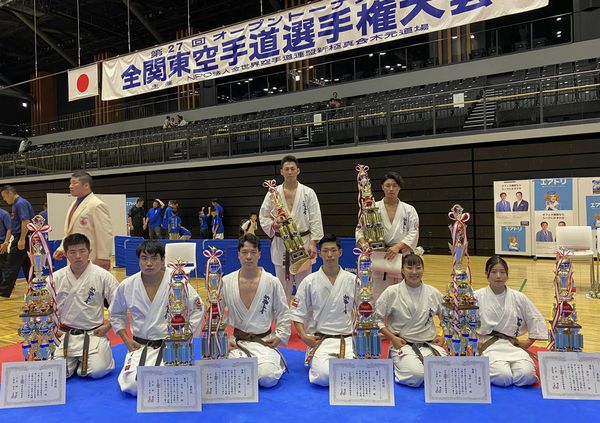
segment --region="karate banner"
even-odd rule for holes
[[[597,245],[597,229],[600,229],[600,177],[594,177],[592,178],[578,178],[579,208],[579,224],[590,226],[593,231],[593,236],[596,241],[593,245]]]
[[[577,225],[579,220],[575,208],[577,205],[577,180],[574,178],[546,178],[533,180],[534,200],[534,224],[532,229],[534,242],[534,255],[540,257],[554,257],[556,253],[556,227],[563,226]]]
[[[505,255],[532,255],[532,241],[531,212],[530,208],[531,194],[531,180],[517,180],[515,181],[494,181],[494,189],[495,213],[494,217],[495,233],[495,253]]]
[[[102,62],[102,100],[109,100],[151,92],[179,85],[226,76],[324,55],[387,42],[540,8],[549,4],[547,0],[323,0],[190,37]]]

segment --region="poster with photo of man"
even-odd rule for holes
[[[531,196],[531,180],[517,180],[513,181],[494,181],[494,212],[495,234],[495,253],[505,255],[532,255],[531,220],[531,210],[530,206]]]
[[[556,228],[559,226],[570,226],[578,224],[578,216],[575,209],[577,202],[577,185],[574,178],[542,178],[533,181],[534,201],[534,222],[532,230],[533,237],[534,255],[538,257],[555,257],[556,253]]]
[[[578,178],[579,210],[579,221],[581,225],[587,225],[592,228],[594,239],[594,246],[597,242],[597,230],[600,229],[600,177],[592,177],[590,178]]]

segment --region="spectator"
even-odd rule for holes
[[[175,240],[179,239],[180,233],[181,223],[181,219],[178,215],[177,208],[173,208],[170,217],[168,221],[168,232],[170,240]]]
[[[22,155],[29,150],[32,144],[32,143],[26,136],[20,143],[18,153],[20,153]]]
[[[169,200],[167,206],[165,210],[163,219],[162,223],[162,227],[168,234],[168,225],[172,212],[173,209],[177,207],[177,201],[173,200]]]
[[[149,236],[150,239],[161,239],[162,210],[164,207],[164,203],[157,197],[153,202],[153,206],[148,211],[146,217],[146,224],[148,228]]]
[[[224,239],[224,230],[222,222],[222,218],[219,215],[215,207],[214,209],[214,206],[211,210],[212,222],[212,238],[215,239]]]
[[[182,226],[180,226],[179,235],[179,239],[182,240],[186,240],[190,239],[192,234],[190,230]]]
[[[200,211],[198,213],[199,217],[200,231],[200,239],[207,239],[211,238],[211,234],[209,230],[209,221],[208,223],[209,216],[206,215],[205,211],[205,207],[202,207]]]
[[[167,116],[163,124],[163,129],[167,129],[172,127],[172,121],[170,117],[171,116]]]
[[[222,220],[224,216],[224,210],[222,206],[218,203],[218,199],[217,198],[213,198],[211,201],[212,206],[215,210],[216,209],[218,215]]]
[[[44,221],[47,225],[48,223],[48,216],[47,207],[47,203],[44,203],[43,206],[43,210],[38,214],[44,218]]]
[[[130,230],[130,236],[143,237],[143,232],[147,225],[148,221],[145,216],[144,205],[144,201],[142,198],[138,198],[135,205],[129,210],[128,217],[128,223]]]
[[[339,109],[342,105],[341,101],[338,97],[338,93],[333,91],[332,96],[329,100],[328,105],[329,108],[335,110]]]
[[[255,234],[257,227],[257,222],[258,216],[256,212],[252,212],[249,217],[249,219],[244,221],[240,227],[241,231],[241,235],[244,235],[248,233]]]
[[[177,126],[182,127],[187,125],[188,123],[183,117],[182,115],[178,115],[178,122]]]

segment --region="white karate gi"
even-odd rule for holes
[[[524,294],[509,288],[502,294],[496,295],[489,286],[478,290],[474,294],[478,302],[481,324],[478,330],[480,347],[490,338],[488,335],[493,331],[499,332],[511,337],[516,337],[528,333],[530,339],[544,340],[548,338],[547,322],[534,305]],[[531,385],[537,382],[537,378],[533,361],[527,352],[504,339],[499,339],[483,351],[482,355],[489,357],[491,383],[500,386],[509,386],[513,384],[519,386]]]
[[[300,234],[310,230],[310,234],[302,237],[306,251],[311,241],[319,241],[324,236],[320,206],[318,199],[314,190],[298,182],[297,189],[292,210],[288,210],[284,192],[283,185],[277,185],[277,191],[283,204],[289,216],[291,216],[296,224]],[[271,259],[275,267],[277,277],[281,282],[286,294],[289,299],[295,282],[297,288],[301,281],[312,272],[311,268],[290,276],[290,280],[286,282],[284,260],[286,254],[286,250],[283,241],[280,237],[275,236],[275,232],[272,227],[273,220],[271,214],[273,210],[274,206],[271,199],[271,194],[267,193],[260,209],[259,218],[262,229],[272,241],[271,246]],[[311,261],[314,264],[316,260]]]
[[[351,335],[353,330],[352,321],[353,306],[356,283],[356,276],[340,268],[339,272],[333,285],[321,268],[308,276],[301,282],[296,296],[290,308],[291,319],[304,324],[306,333],[313,335],[317,333],[328,335]],[[309,382],[323,386],[329,386],[329,359],[333,356],[339,356],[341,340],[336,338],[328,338],[323,340],[315,352],[310,365]],[[343,358],[354,358],[352,336],[344,338],[345,346],[345,353]],[[312,350],[308,348],[307,355]]]
[[[442,294],[434,287],[424,284],[417,288],[408,287],[404,281],[397,284],[386,288],[379,298],[376,303],[376,318],[380,328],[384,327],[384,319],[387,319],[387,328],[395,334],[400,336],[410,343],[430,343],[436,336],[436,330],[433,320],[434,314],[441,318],[443,298]],[[414,387],[420,386],[424,379],[424,367],[417,354],[410,345],[405,345],[399,351],[390,345],[390,356],[394,362],[394,370],[396,382]],[[434,354],[429,347],[420,347],[419,350],[424,357]],[[442,355],[446,355],[445,350],[437,345],[429,344]]]
[[[111,372],[115,368],[110,342],[107,336],[100,337],[93,335],[93,330],[104,323],[104,302],[111,303],[119,282],[110,272],[90,262],[78,279],[71,270],[70,266],[60,269],[54,273],[54,279],[58,314],[61,324],[70,328],[88,331],[89,340],[88,357],[87,361],[88,367],[87,374],[82,375],[82,360],[85,335],[77,335],[69,334],[67,357],[64,357],[63,344],[56,349],[56,358],[65,358],[67,365],[67,377],[71,377],[77,369],[78,376],[89,376],[93,378],[100,378]],[[65,339],[65,333],[61,340]]]
[[[110,307],[110,320],[115,332],[126,328],[128,319],[128,312],[131,313],[131,331],[134,336],[148,340],[162,340],[168,336],[168,329],[166,316],[169,296],[169,284],[172,270],[167,269],[153,301],[150,301],[142,280],[141,271],[125,279],[119,286]],[[124,364],[118,379],[121,390],[135,396],[137,392],[137,369],[144,347],[127,353]],[[195,337],[199,335],[203,314],[203,304],[201,298],[192,286],[188,284],[188,301],[187,306],[190,310],[189,321]],[[147,346],[146,366],[154,366],[160,349]]]
[[[386,246],[390,246],[402,242],[413,250],[417,247],[419,236],[419,217],[414,207],[409,204],[399,201],[395,216],[391,222],[384,204],[383,199],[375,203],[381,214],[384,231],[384,241]],[[372,272],[373,288],[373,297],[376,301],[383,291],[389,286],[399,283],[402,279],[402,275],[388,274],[377,271]],[[356,229],[355,236],[357,241],[364,237],[362,229],[359,223]]]
[[[258,335],[269,331],[273,320],[276,321],[275,335],[281,340],[282,344],[286,345],[291,333],[289,309],[283,288],[278,279],[263,269],[255,296],[249,309],[247,309],[240,296],[239,287],[239,270],[224,276],[222,292],[224,305],[228,311],[227,322],[231,326],[247,333]],[[258,369],[259,385],[263,387],[271,387],[277,384],[285,369],[285,364],[279,353],[273,349],[256,342],[239,341],[240,345],[249,351],[252,356],[258,358]],[[242,358],[248,356],[240,349],[236,348],[230,351],[229,358]],[[262,338],[266,340],[272,338],[272,334]]]

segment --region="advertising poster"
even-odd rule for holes
[[[517,180],[515,181],[494,181],[494,208],[495,212],[494,216],[495,228],[495,253],[503,255],[532,255],[531,201],[531,180]]]
[[[597,237],[598,229],[600,229],[600,175],[599,177],[585,178],[578,178],[579,208],[579,224],[589,226],[592,228],[594,239],[594,245],[597,245]]]

